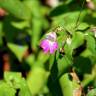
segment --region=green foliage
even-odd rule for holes
[[[33,96],[39,93],[39,94],[44,93],[45,93],[44,90],[46,88],[47,88],[46,85],[47,80],[49,73],[47,72],[42,68],[36,67],[37,68],[34,67],[32,71],[33,72],[30,72],[28,77],[27,80],[28,85],[31,92]],[[38,76],[38,80],[37,78]],[[47,90],[48,90],[49,89],[47,89]],[[47,91],[46,90],[46,92],[47,92]]]
[[[72,87],[72,83],[69,78],[68,74],[67,73],[65,74],[60,78],[60,82],[63,94],[65,95],[63,96],[72,96],[73,92],[71,91],[73,91]]]
[[[18,17],[20,19],[26,19],[24,20],[29,19],[30,19],[31,16],[30,9],[29,9],[23,4],[18,0],[15,1],[11,0],[1,0],[0,3],[0,7],[4,8],[6,10],[12,14],[14,15],[12,16]]]
[[[22,60],[22,59],[24,55],[24,54],[27,50],[28,49],[27,46],[19,46],[15,44],[7,43],[9,44],[7,44],[9,48],[16,56],[21,62]]]
[[[11,96],[15,96],[16,91],[7,84],[3,82],[1,82],[0,89],[0,95],[3,96],[9,96],[7,95]]]
[[[57,0],[57,6],[56,6],[45,1],[50,1],[51,0],[44,0],[44,1],[40,0],[0,0],[0,71],[0,96],[73,96],[73,94],[80,94],[77,96],[95,96],[96,94],[96,38],[96,0],[85,0],[85,2],[82,0],[76,1],[78,0]],[[44,53],[40,48],[40,44],[43,39],[48,32],[56,32],[57,36],[56,41],[58,44],[58,49],[52,54],[48,53]],[[88,91],[88,87],[92,86],[93,89]],[[1,73],[3,73],[3,76],[1,76]],[[52,42],[54,41],[56,40],[52,40]]]
[[[18,91],[19,96],[31,96],[31,95],[26,82],[24,78],[21,77],[21,74],[17,72],[18,73],[14,72],[5,72],[4,75],[4,80],[2,81],[0,81],[1,85],[0,83],[0,95],[3,96],[15,96],[17,93]]]
[[[96,89],[92,89],[92,90],[88,92],[87,96],[95,96],[96,94]]]

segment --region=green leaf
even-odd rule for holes
[[[41,51],[42,52],[39,52],[36,64],[39,66],[42,66],[44,69],[44,65],[49,58],[50,55],[49,54],[45,54],[45,53]]]
[[[69,46],[67,43],[64,47],[64,52],[70,60],[72,60],[72,56],[73,50],[70,43]]]
[[[19,29],[23,29],[27,27],[29,27],[29,22],[27,21],[22,21],[18,22],[11,22],[11,24],[15,27]]]
[[[82,84],[84,87],[88,85],[89,83],[90,85],[90,81],[91,83],[94,78],[93,74],[84,74],[84,78],[82,82]]]
[[[74,11],[72,12],[68,12],[56,17],[52,18],[53,19],[52,26],[56,26],[54,27],[59,26],[60,26],[65,29],[71,34],[73,34],[76,28],[74,28],[79,26],[76,25],[79,14],[79,11]],[[82,10],[82,15],[79,21],[78,22],[79,24],[79,22],[82,23],[80,21],[84,21],[83,20],[86,14],[86,13],[85,9],[83,12]]]
[[[53,20],[54,20],[53,25],[58,25],[58,24],[63,27],[67,29],[69,32],[72,31],[73,28],[75,27],[77,19],[75,18],[78,18],[79,11],[75,11],[73,12],[69,12],[57,17],[54,17]]]
[[[29,90],[26,82],[24,78],[22,78],[21,73],[17,72],[5,72],[4,75],[4,79],[7,83],[8,84],[9,84],[11,88],[18,89],[20,89],[18,94],[20,95],[18,96],[31,96],[31,94]]]
[[[16,88],[20,88],[20,85],[18,83],[20,82],[21,78],[21,74],[17,72],[4,72],[4,79],[11,87]]]
[[[6,83],[2,81],[2,83],[0,80],[0,96],[15,96],[16,92],[16,90]]]
[[[60,84],[63,94],[63,96],[73,96],[73,92],[72,83],[69,77],[69,74],[67,73],[63,75],[59,80]]]
[[[25,0],[24,3],[31,9],[33,18],[32,17],[31,23],[32,21],[32,27],[31,25],[32,29],[27,31],[30,31],[28,33],[30,34],[31,38],[31,43],[33,50],[37,51],[38,46],[40,37],[42,30],[43,27],[44,29],[43,22],[45,26],[44,20],[44,16],[43,16],[41,8],[42,8],[40,4],[40,1],[36,0]]]
[[[86,35],[85,38],[87,41],[87,47],[94,55],[96,53],[95,48],[96,48],[95,41],[94,37],[93,37],[90,35]]]
[[[49,70],[51,70],[52,66],[53,66],[55,58],[55,54],[51,54],[53,55],[50,55],[49,60]],[[59,52],[58,53],[59,55]]]
[[[41,92],[43,89],[47,81],[49,74],[49,72],[47,72],[42,68],[38,67],[34,67],[30,73],[29,74],[27,80],[28,85],[32,95],[33,96]]]
[[[27,84],[27,83],[23,77],[22,80],[21,78],[19,85],[20,83],[20,89],[19,96],[32,96]]]
[[[66,73],[59,79],[60,85],[63,93],[63,96],[77,96],[77,95],[75,95],[78,92],[78,94],[81,94],[81,85],[78,84],[78,81],[75,80],[73,79],[74,77],[71,76],[69,73]],[[80,96],[82,96],[80,95]],[[78,95],[79,96],[79,95]]]
[[[50,14],[51,17],[58,16],[64,14],[64,13],[69,11],[68,6],[64,5],[66,4],[62,4],[58,6],[51,11]]]
[[[30,19],[31,14],[30,9],[21,2],[19,1],[21,0],[14,0],[16,1],[12,0],[0,0],[0,7],[4,8],[6,10],[10,13],[14,15],[16,17],[20,19]]]
[[[85,73],[90,74],[91,73],[92,67],[92,63],[90,58],[82,56],[77,56],[74,60],[74,66],[78,72],[82,74],[87,74]],[[82,62],[83,62],[83,63],[82,64]],[[83,70],[82,71],[82,69],[83,69]]]
[[[7,44],[10,50],[15,54],[19,61],[22,61],[22,59],[24,55],[25,51],[26,52],[28,48],[27,46],[20,46],[15,44],[9,43]]]
[[[77,29],[80,30],[84,30],[88,28],[90,26],[86,23],[80,23]]]
[[[60,32],[60,33],[58,32],[60,34],[60,36],[58,36],[58,40],[57,40],[59,45],[59,48],[62,48],[63,47],[63,45],[65,42],[67,38],[67,34],[64,34],[65,32]],[[61,34],[60,33],[61,33]]]
[[[33,55],[29,55],[26,59],[26,61],[29,65],[31,67],[34,65],[35,61],[35,56]]]
[[[73,50],[74,49],[77,48],[84,43],[84,37],[83,33],[79,32],[77,32],[73,34],[71,46]]]
[[[31,43],[34,50],[37,50],[38,43],[39,41],[40,35],[42,28],[42,21],[40,19],[42,18],[34,18],[32,22],[33,26],[32,24],[33,29],[32,27],[32,31],[31,38],[32,36],[31,41]]]
[[[74,0],[65,0],[65,2],[64,0],[65,4],[69,4]]]
[[[60,75],[68,70],[68,69],[72,64],[71,60],[65,55],[64,57],[58,59],[57,61],[57,65],[59,74],[57,75]]]
[[[41,8],[42,8],[39,0],[26,0],[24,1],[23,1],[25,5],[29,8],[30,8],[30,9],[32,12],[33,19],[35,16],[36,18],[40,18],[42,16],[42,12]]]
[[[88,49],[84,50],[81,54],[81,56],[86,57],[92,56],[93,55],[91,51]]]
[[[92,89],[92,90],[88,92],[87,96],[95,96],[96,94],[96,89]]]
[[[13,79],[16,79],[16,81],[19,77],[19,80],[22,76],[21,73],[17,72],[4,72],[4,77],[5,81],[9,81]]]

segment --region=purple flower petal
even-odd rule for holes
[[[58,47],[58,43],[56,42],[51,42],[50,48],[50,52],[51,54],[55,52],[56,51]]]
[[[57,50],[58,46],[58,43],[56,42],[55,41],[53,45],[56,50]]]
[[[46,54],[48,52],[50,48],[49,47],[49,41],[47,40],[43,40],[40,45],[40,46],[43,50]]]
[[[48,51],[52,54],[56,51],[58,47],[58,43],[56,41],[56,37],[57,39],[56,34],[55,32],[51,32],[47,34],[46,35],[46,39],[42,40],[40,46],[46,54]]]
[[[45,52],[46,54],[49,50],[49,47],[46,46],[46,48],[42,50]]]

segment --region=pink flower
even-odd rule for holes
[[[58,42],[57,44],[56,39],[57,37],[55,32],[51,32],[47,34],[46,33],[46,38],[45,39],[41,41],[40,47],[42,48],[45,53],[50,52],[51,54],[55,52],[56,51],[58,47]]]

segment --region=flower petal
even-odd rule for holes
[[[47,40],[43,40],[40,45],[40,46],[43,50],[46,54],[48,52],[50,48],[49,47],[49,41]]]
[[[51,42],[50,48],[50,52],[51,54],[55,52],[56,51],[58,47],[58,43],[56,42],[51,43],[53,42]]]
[[[49,51],[49,46],[47,46],[42,50],[46,53]]]
[[[46,34],[46,38],[50,40],[53,39],[53,41],[56,41],[57,36],[55,32],[51,32]]]
[[[57,50],[58,46],[58,43],[56,42],[55,41],[53,45],[56,50]]]

